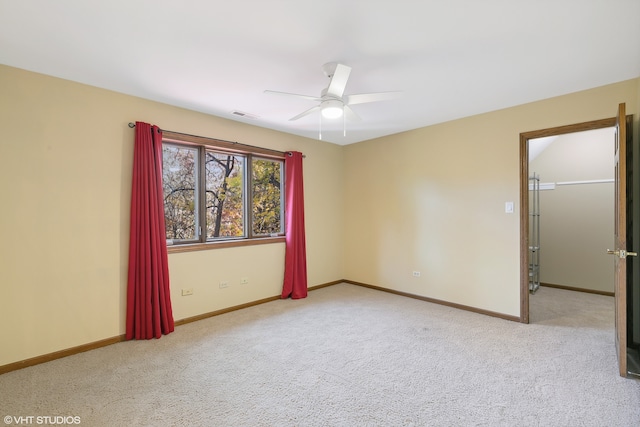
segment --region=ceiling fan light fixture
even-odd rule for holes
[[[324,117],[328,119],[335,119],[341,117],[343,114],[343,103],[338,100],[328,100],[323,102],[322,103],[321,108],[321,112]]]

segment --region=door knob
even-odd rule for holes
[[[628,256],[634,256],[634,257],[638,255],[636,252],[632,252],[624,250],[613,250],[607,249],[607,254],[611,254],[618,255],[620,259],[621,258],[625,258]]]

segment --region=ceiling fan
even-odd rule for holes
[[[299,114],[289,119],[289,121],[294,121],[317,111],[321,111],[321,116],[330,119],[336,119],[341,117],[354,121],[359,121],[362,119],[349,107],[353,105],[381,101],[397,98],[401,92],[383,92],[348,95],[343,95],[351,72],[351,67],[334,62],[330,62],[322,66],[323,72],[330,80],[329,84],[326,88],[322,90],[320,96],[314,96],[267,90],[265,90],[265,93],[294,97],[318,102],[319,104],[302,112]]]

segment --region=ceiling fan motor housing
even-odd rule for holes
[[[342,101],[337,99],[330,99],[322,101],[321,106],[322,115],[326,118],[332,119],[342,116],[343,112],[344,105]]]

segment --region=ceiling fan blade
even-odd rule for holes
[[[382,92],[376,93],[360,94],[350,95],[345,98],[345,104],[352,105],[373,102],[396,99],[403,93],[398,91],[391,92]]]
[[[345,105],[343,107],[344,114],[346,119],[356,122],[361,121],[361,119],[349,106]]]
[[[319,102],[321,98],[313,96],[297,94],[285,92],[273,91],[269,90],[265,90],[264,93],[270,94],[281,95],[300,98]]]
[[[289,119],[289,121],[294,121],[299,119],[316,111],[321,109],[322,108],[318,105],[307,110]]]
[[[340,64],[336,64],[336,68],[331,78],[331,80],[327,90],[327,94],[337,98],[342,98],[351,71],[351,67],[344,65]]]

